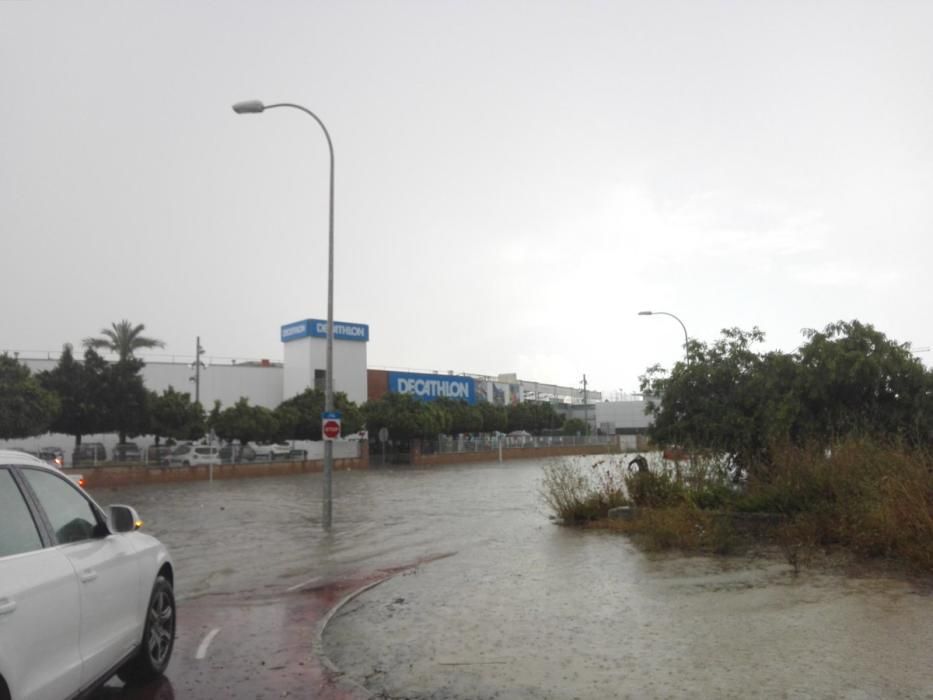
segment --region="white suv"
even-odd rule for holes
[[[156,539],[137,530],[142,524],[132,507],[115,505],[105,512],[71,480],[41,460],[20,453],[0,450],[0,700],[59,700],[85,694],[116,673],[128,684],[144,682],[160,675],[168,665],[175,637],[174,571],[166,548]]]
[[[168,460],[168,466],[220,465],[221,461],[218,448],[211,446],[186,444],[175,448]]]

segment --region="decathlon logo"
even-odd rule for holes
[[[281,326],[281,342],[286,342],[308,337],[327,338],[327,320],[314,319],[308,319],[301,321]],[[368,325],[334,321],[334,340],[349,340],[367,342],[369,338]]]
[[[334,322],[334,335],[335,339],[341,339],[364,340],[368,339],[368,326],[361,324],[351,324]],[[317,321],[315,324],[315,331],[314,335],[318,337],[327,337],[327,325],[326,321]]]
[[[308,336],[309,334],[307,321],[303,321],[282,326],[281,329],[281,340],[285,342]]]
[[[475,381],[472,377],[427,375],[390,372],[389,377],[389,387],[391,392],[412,395],[423,401],[431,401],[441,398],[446,398],[465,401],[469,404],[475,404]]]

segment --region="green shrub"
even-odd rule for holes
[[[694,505],[698,508],[704,510],[726,510],[730,509],[735,499],[735,491],[730,486],[723,484],[704,484],[703,486],[692,491],[688,492],[689,497]]]
[[[788,515],[792,520],[778,536],[786,541],[782,546],[808,549],[838,545],[864,557],[885,557],[901,560],[927,571],[933,570],[933,463],[928,453],[864,440],[847,440],[827,451],[817,448],[784,448],[774,451],[774,461],[747,485],[747,489],[735,502],[736,510],[755,512],[776,512]]]
[[[647,508],[660,508],[676,506],[688,501],[687,491],[683,484],[667,473],[645,472],[638,471],[625,477],[625,485],[632,502],[637,506]]]
[[[707,551],[723,555],[734,550],[739,541],[728,519],[700,510],[687,501],[676,506],[639,510],[636,519],[604,521],[596,526],[633,536],[645,549],[654,550],[680,549],[687,551]]]
[[[540,493],[544,501],[551,509],[559,520],[567,524],[580,523],[606,517],[610,508],[628,504],[621,468],[618,462],[611,460],[598,460],[588,464],[584,459],[563,459],[552,462],[545,467]]]
[[[923,571],[933,571],[933,456],[923,451],[863,440],[846,440],[827,450],[821,447],[772,447],[768,464],[756,465],[747,484],[734,484],[726,467],[712,459],[693,459],[676,473],[658,472],[624,473],[617,463],[601,461],[588,465],[570,461],[556,462],[547,469],[542,494],[560,519],[566,523],[582,523],[605,517],[610,507],[626,504],[626,496],[640,509],[634,521],[612,521],[599,526],[638,536],[650,549],[680,548],[724,552],[732,550],[741,541],[764,539],[776,541],[795,570],[809,559],[817,548],[839,547],[865,558],[882,557],[902,562]],[[753,529],[733,524],[730,512],[780,514],[785,522],[777,526],[767,519]]]

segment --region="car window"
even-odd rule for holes
[[[23,497],[9,470],[0,469],[0,558],[16,554],[42,549],[42,543],[35,523]]]
[[[58,543],[65,544],[82,541],[93,538],[98,522],[91,504],[68,480],[51,473],[35,469],[23,469],[23,473],[39,500],[52,526]]]

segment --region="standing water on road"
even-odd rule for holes
[[[933,697],[933,600],[927,583],[808,570],[796,577],[783,560],[652,555],[639,551],[621,536],[554,526],[537,493],[544,461],[423,469],[335,473],[334,529],[329,535],[321,531],[321,475],[97,490],[94,495],[100,503],[124,502],[136,506],[150,531],[168,544],[176,561],[178,595],[184,599],[217,592],[251,596],[278,595],[307,581],[323,582],[447,553],[455,554],[402,574],[359,596],[332,620],[324,639],[329,656],[347,675],[381,697],[448,698],[769,697]]]
[[[381,567],[391,567],[425,557],[454,552],[501,535],[503,529],[552,528],[536,493],[543,463],[476,465],[455,468],[340,471],[334,474],[334,525],[330,534],[321,530],[322,477],[318,474],[91,490],[99,504],[124,503],[137,508],[146,530],[167,544],[178,568],[176,590],[181,599],[212,593],[280,593],[292,586],[314,578],[326,580]]]

